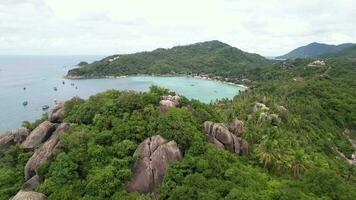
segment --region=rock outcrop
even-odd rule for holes
[[[43,121],[38,127],[34,129],[26,139],[21,145],[22,148],[27,149],[33,149],[37,147],[42,143],[47,140],[55,129],[56,128],[56,124],[54,124],[48,121]]]
[[[270,112],[270,108],[266,106],[266,105],[262,103],[256,102],[253,108],[253,112],[261,112],[259,116],[259,117],[258,121],[261,122],[265,120],[266,120],[271,124],[275,126],[277,126],[281,121],[281,120],[278,115]],[[286,112],[287,110],[285,107],[277,105],[277,110],[281,113]]]
[[[231,152],[236,153],[240,155],[244,155],[248,154],[248,142],[243,139],[239,137],[230,131],[226,125],[222,123],[215,123],[210,121],[206,121],[205,123],[204,121],[204,127],[206,135],[206,139],[211,143],[218,148],[224,148],[230,151]],[[236,120],[235,120],[233,124],[234,124]]]
[[[278,125],[281,121],[281,120],[277,114],[270,114],[263,112],[261,114],[260,112],[259,120],[257,121],[261,122],[265,120],[266,120],[271,124],[274,126],[278,126]]]
[[[163,112],[167,112],[169,108],[174,107],[176,107],[180,105],[181,98],[177,95],[173,96],[169,95],[167,96],[162,96],[162,100],[159,102],[160,106],[160,110]]]
[[[36,189],[40,184],[41,178],[37,175],[34,176],[28,180],[23,184],[21,189],[27,191]]]
[[[174,107],[175,107],[172,101],[166,100],[162,100],[159,102],[160,106],[160,110],[163,112],[167,112],[169,108]]]
[[[8,150],[11,146],[16,144],[20,144],[28,137],[29,133],[28,129],[24,128],[19,128],[3,134],[0,134],[0,154],[1,154]]]
[[[140,144],[134,154],[137,159],[133,167],[132,172],[132,178],[126,187],[127,191],[132,192],[137,192],[146,194],[149,193],[153,193],[153,199],[158,199],[157,194],[167,168],[170,162],[182,159],[181,153],[175,141],[168,141],[162,137],[158,135],[146,139]]]
[[[164,96],[163,95],[162,100],[167,100],[171,101],[174,105],[175,106],[179,106],[180,104],[181,99],[180,96],[176,95],[175,96],[167,95],[168,96]]]
[[[24,173],[25,175],[25,180],[29,179],[36,174],[36,172],[39,166],[46,161],[51,159],[54,151],[57,147],[59,144],[59,135],[69,130],[69,124],[65,123],[61,123],[57,128],[49,139],[41,146],[36,150],[32,156],[28,161],[25,167]]]
[[[232,123],[229,126],[229,128],[230,132],[237,136],[241,136],[244,131],[244,122],[240,120],[237,118],[235,119],[234,119]]]
[[[44,194],[36,192],[28,191],[26,191],[20,190],[15,196],[10,199],[13,200],[47,200],[47,198]]]
[[[48,121],[52,122],[53,123],[57,123],[62,122],[64,114],[64,102],[59,102],[59,103],[55,105],[53,109],[48,113]]]

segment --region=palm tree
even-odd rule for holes
[[[274,142],[270,140],[264,140],[263,142],[258,145],[256,149],[257,155],[261,164],[263,164],[264,168],[265,168],[273,164],[275,157],[273,151],[273,144]]]
[[[291,163],[291,170],[294,177],[298,179],[304,172],[305,170],[305,154],[303,150],[296,150],[298,151],[294,151],[293,155],[294,153],[293,159]]]

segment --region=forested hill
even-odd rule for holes
[[[332,45],[314,42],[305,46],[299,47],[284,55],[277,57],[279,59],[289,59],[302,58],[318,56],[325,54],[333,54],[339,52],[352,46],[356,44],[348,43],[346,43],[338,45]]]
[[[261,68],[267,65],[268,61],[260,55],[247,53],[219,41],[209,41],[207,42],[197,43],[190,45],[182,46],[178,46],[168,49],[164,49],[160,48],[150,52],[143,52],[131,54],[109,56],[101,60],[88,65],[83,66],[79,68],[68,71],[68,77],[84,77],[86,78],[102,76],[116,76],[138,74],[181,74],[204,73],[224,76],[229,77],[236,76],[241,77],[246,69],[257,68]]]

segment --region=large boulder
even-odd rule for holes
[[[32,156],[28,161],[26,164],[24,172],[26,181],[36,174],[37,169],[46,161],[50,160],[52,158],[54,150],[58,147],[59,143],[59,136],[63,133],[68,131],[69,129],[69,124],[65,123],[61,123],[57,128],[50,138],[41,146],[36,150]]]
[[[174,107],[178,107],[180,104],[181,99],[180,96],[176,95],[174,96],[169,95],[165,96],[162,96],[162,99],[159,104],[160,104],[160,110],[163,112],[167,112],[169,108]]]
[[[162,137],[158,135],[146,139],[140,144],[134,154],[137,159],[133,167],[132,172],[132,177],[126,188],[130,192],[137,192],[146,194],[149,193],[153,193],[154,200],[156,199],[159,188],[162,181],[167,168],[170,162],[182,159],[181,153],[175,141],[168,141]]]
[[[249,145],[247,141],[241,138],[239,141],[240,149],[240,154],[243,155],[247,155],[249,151]]]
[[[41,178],[37,175],[34,176],[28,180],[23,184],[21,189],[27,191],[33,190],[37,188],[40,184]]]
[[[162,100],[166,100],[173,101],[171,102],[175,105],[173,106],[179,106],[181,101],[181,100],[180,96],[176,95],[174,96],[169,95],[165,96],[162,96]]]
[[[27,137],[29,134],[29,133],[28,129],[24,128],[19,128],[3,134],[0,134],[0,154],[4,153],[6,151],[13,145],[22,143]]]
[[[21,145],[22,148],[27,149],[33,149],[37,147],[49,138],[56,127],[56,125],[48,121],[43,121],[39,126],[35,128]]]
[[[168,100],[162,100],[159,102],[160,106],[160,110],[163,112],[167,112],[169,108],[174,107],[175,107],[174,103],[172,101]]]
[[[64,114],[64,102],[59,102],[59,103],[55,105],[53,109],[48,113],[48,121],[53,122],[51,123],[55,123],[62,122]]]
[[[47,200],[47,198],[44,194],[36,192],[28,191],[26,191],[20,190],[15,196],[10,199],[13,200]]]
[[[237,117],[236,120],[235,118],[231,124],[230,123],[229,129],[233,134],[237,136],[241,136],[244,131],[244,122],[240,120]]]
[[[213,144],[214,144],[215,147],[220,148],[224,148],[230,151],[231,152],[236,153],[242,155],[246,155],[248,152],[248,142],[243,139],[230,132],[228,128],[225,124],[221,123],[215,123],[210,121],[206,121],[205,123],[204,121],[204,128],[206,136],[207,141]]]

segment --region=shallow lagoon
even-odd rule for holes
[[[131,76],[123,78],[105,79],[69,80],[63,78],[70,66],[84,60],[90,62],[100,58],[103,56],[0,56],[0,132],[19,127],[24,120],[31,121],[40,118],[43,113],[42,106],[47,105],[52,106],[55,98],[57,101],[69,99],[74,96],[78,96],[83,98],[87,98],[92,95],[110,89],[123,89],[139,91],[147,91],[152,84],[167,88],[191,99],[197,99],[203,102],[209,102],[213,100],[224,98],[231,98],[237,94],[242,88],[220,82],[189,77],[164,77],[142,76]],[[28,100],[28,105],[24,107],[22,103]],[[56,86],[57,91],[53,90]]]

